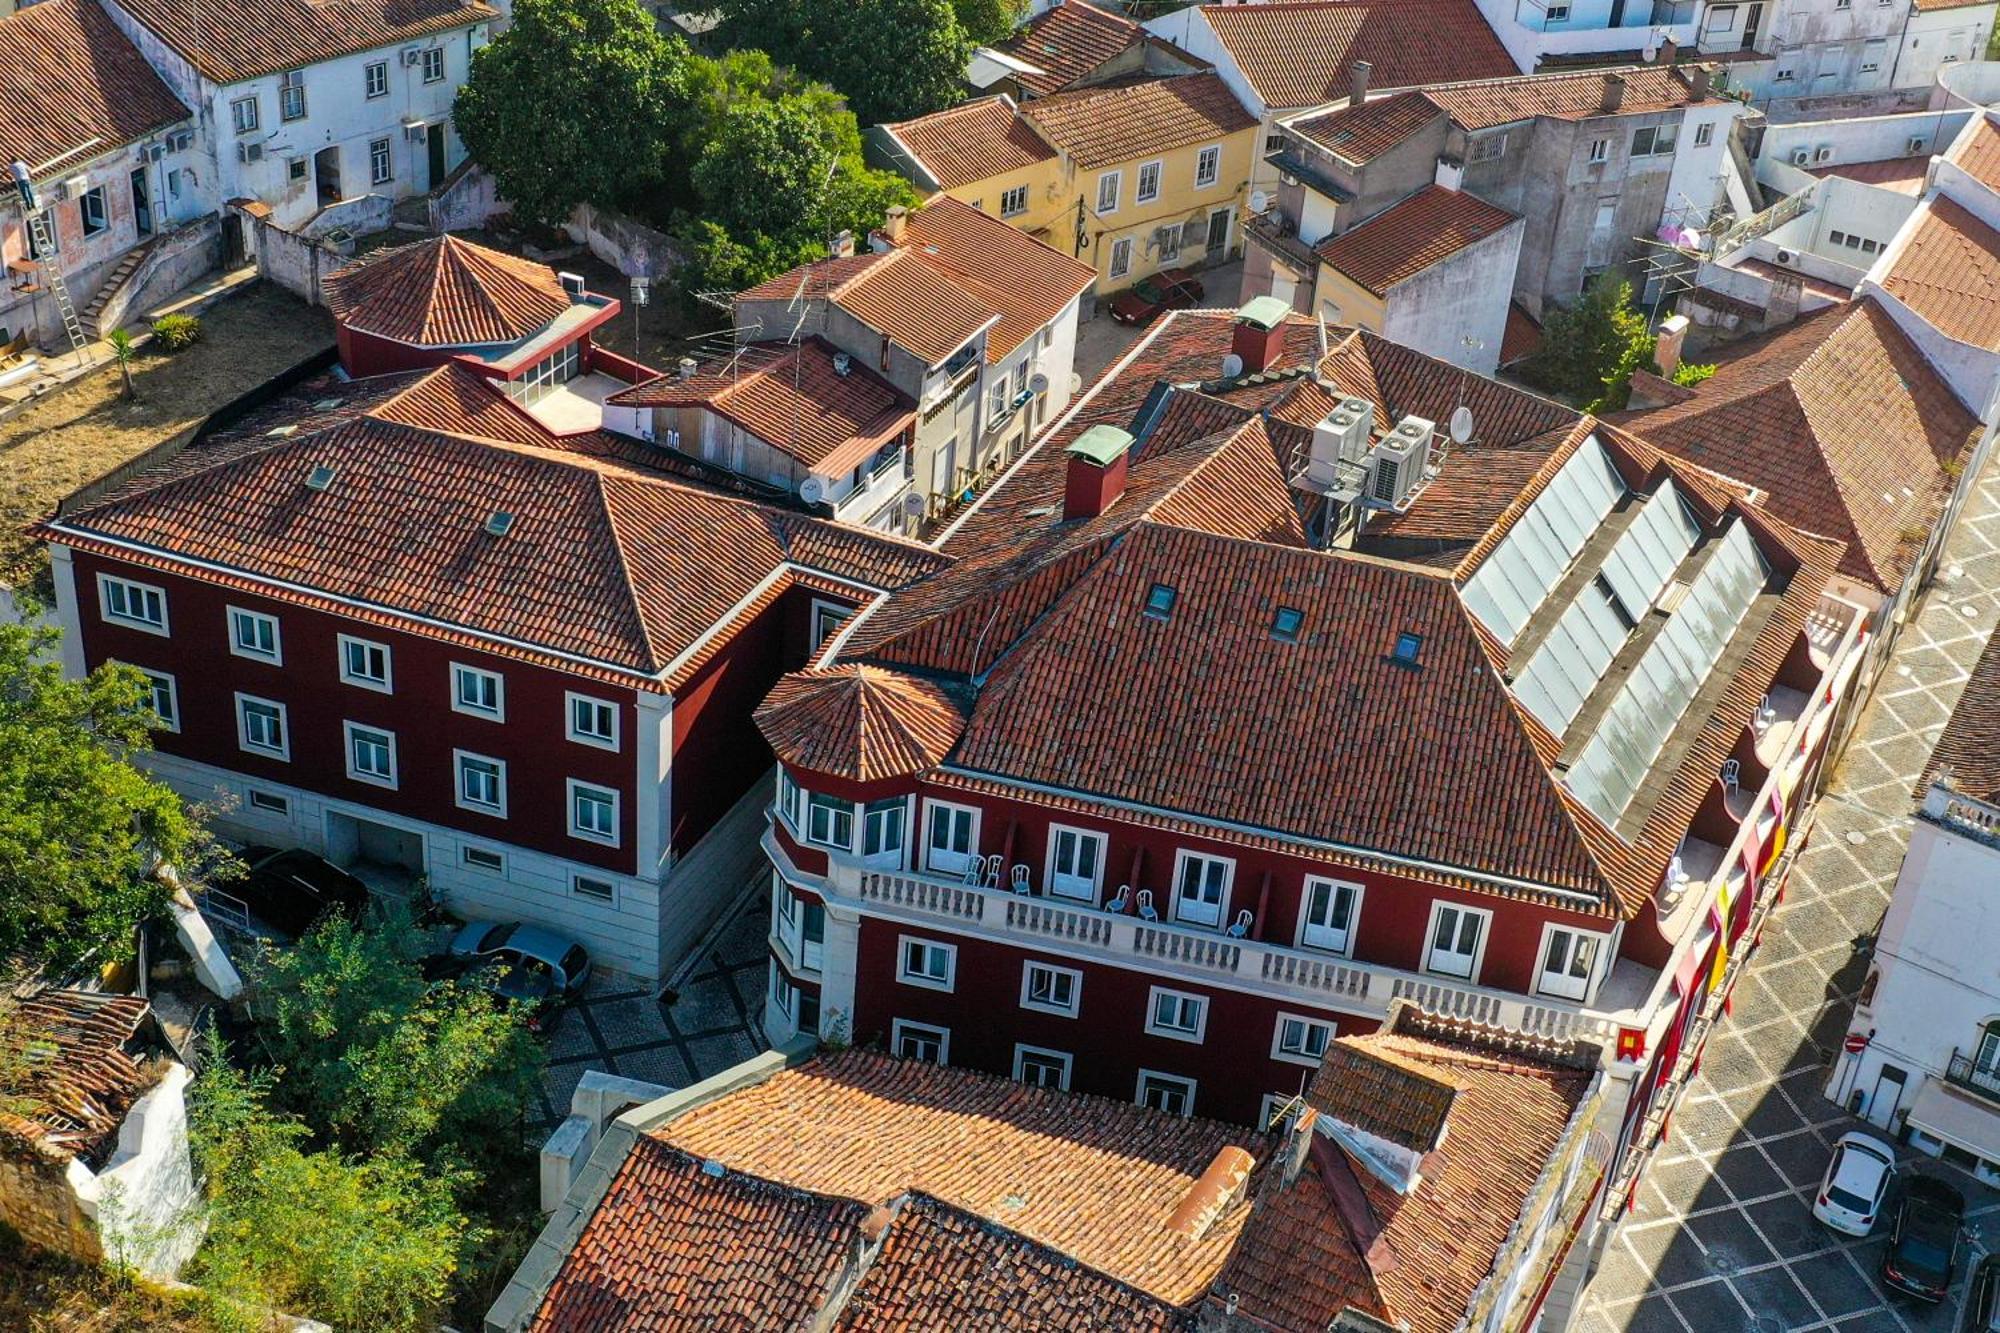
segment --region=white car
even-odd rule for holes
[[[1894,1149],[1882,1140],[1861,1132],[1849,1132],[1837,1142],[1813,1208],[1814,1215],[1827,1226],[1849,1235],[1866,1236],[1872,1231],[1895,1175]]]

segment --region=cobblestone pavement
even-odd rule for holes
[[[2000,468],[1989,468],[1947,545],[1946,568],[1901,637],[1893,661],[1838,767],[1786,894],[1734,995],[1734,1014],[1719,1024],[1636,1203],[1586,1294],[1578,1326],[1585,1333],[1714,1333],[1825,1330],[1835,1333],[1904,1333],[1955,1330],[1968,1261],[1949,1300],[1935,1308],[1885,1297],[1876,1279],[1884,1240],[1839,1237],[1810,1217],[1811,1201],[1837,1137],[1859,1123],[1820,1093],[1868,965],[1856,946],[1874,935],[1890,896],[1907,840],[1910,792],[1985,640],[2000,616]],[[1953,1167],[1905,1150],[1904,1157],[1949,1178],[1967,1194],[1976,1252],[2000,1250],[2000,1196]]]
[[[559,1013],[549,1030],[549,1060],[536,1132],[552,1126],[568,1114],[571,1093],[586,1070],[602,1070],[676,1089],[706,1078],[769,1047],[761,1025],[768,970],[769,897],[755,889],[768,881],[762,875],[755,880],[727,926],[708,942],[704,958],[670,1005],[659,1001],[656,990],[616,975],[592,979],[583,1000]]]

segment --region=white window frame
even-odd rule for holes
[[[1198,1086],[1197,1079],[1150,1069],[1140,1068],[1137,1075],[1134,1101],[1136,1105],[1158,1110],[1163,1114],[1178,1115],[1184,1118],[1193,1118]],[[1151,1107],[1146,1098],[1148,1080],[1181,1085],[1184,1091],[1185,1103],[1179,1112]]]
[[[1307,875],[1304,879],[1301,892],[1296,947],[1341,957],[1351,957],[1366,886],[1357,881],[1342,880],[1322,875]],[[1318,927],[1326,933],[1317,941],[1312,936],[1316,928],[1311,919],[1312,896],[1316,885],[1329,886],[1328,909],[1337,904],[1341,889],[1351,890],[1352,897],[1347,926],[1338,945],[1325,941],[1332,933],[1331,927]]]
[[[620,709],[615,701],[571,691],[565,691],[565,724],[567,739],[576,743],[614,752],[620,749]],[[579,730],[577,725],[579,704],[586,705],[598,716],[609,716],[609,735]]]
[[[388,79],[388,61],[383,60],[370,62],[364,65],[364,100],[386,96],[389,90]]]
[[[370,183],[378,185],[392,182],[394,178],[393,141],[388,136],[370,141],[368,146]]]
[[[909,801],[907,797],[896,797],[861,804],[861,844],[860,853],[865,864],[877,868],[901,869],[909,845]],[[885,848],[872,852],[867,849],[871,831],[879,817],[886,826],[892,812],[899,817],[894,822],[899,836],[893,849]]]
[[[225,609],[228,633],[230,655],[281,666],[283,659],[281,626],[276,615],[228,604]],[[258,629],[268,629],[271,647],[267,650],[254,644],[245,644],[240,630],[246,625]]]
[[[963,875],[970,857],[979,855],[982,813],[979,807],[925,798],[923,814],[923,840],[922,845],[925,868],[934,873],[949,875]],[[970,814],[967,848],[964,852],[947,850],[944,855],[958,859],[956,865],[938,860],[938,849],[932,841],[934,814],[941,811]]]
[[[507,817],[507,761],[454,747],[452,765],[455,804],[458,808],[503,819]],[[494,765],[496,770],[497,803],[491,804],[476,801],[467,797],[464,781],[464,763],[468,760]]]
[[[100,572],[97,576],[100,618],[105,622],[165,637],[170,637],[170,625],[166,590],[162,587]],[[110,589],[119,587],[129,608],[134,594],[149,594],[156,600],[159,616],[157,621],[113,610]]]
[[[1713,142],[1714,123],[1710,122],[1702,122],[1696,126],[1693,141],[1695,147],[1707,147]],[[1865,64],[1863,70],[1868,68]]]
[[[1560,23],[1567,22],[1570,16],[1571,8],[1569,4],[1563,3],[1555,3],[1548,6],[1545,15],[1545,24]]]
[[[461,844],[460,853],[460,865],[478,873],[505,877],[506,872],[506,858],[505,853],[481,846],[470,844]],[[493,864],[484,864],[474,859],[475,855],[492,858]]]
[[[1233,859],[1187,849],[1179,849],[1176,853],[1173,875],[1170,885],[1169,918],[1176,923],[1207,929],[1221,930],[1228,921],[1233,890],[1233,880],[1236,863]],[[1195,860],[1219,864],[1224,867],[1220,900],[1216,907],[1216,916],[1213,922],[1183,915],[1181,909],[1183,900],[1181,890],[1188,862]]]
[[[619,886],[615,880],[606,876],[596,875],[573,871],[570,877],[570,891],[573,896],[589,901],[616,907]],[[602,894],[586,891],[581,887],[586,882],[604,886],[609,892]]]
[[[307,96],[303,70],[292,70],[280,74],[279,95],[281,123],[305,119],[308,113]]]
[[[814,846],[852,853],[857,822],[855,803],[823,792],[807,792],[804,804],[805,828],[805,841]],[[815,815],[825,812],[827,823],[823,837],[816,827]],[[836,836],[843,814],[846,822],[846,838],[842,841]]]
[[[1336,1026],[1330,1019],[1281,1010],[1277,1015],[1274,1025],[1270,1056],[1273,1060],[1314,1068],[1319,1066],[1326,1047],[1338,1035]],[[1302,1024],[1309,1034],[1312,1029],[1324,1029],[1326,1033],[1320,1055],[1311,1055],[1301,1051],[1288,1051],[1283,1047],[1287,1024]]]
[[[265,813],[289,817],[290,812],[289,799],[279,794],[255,788],[246,788],[245,803],[248,808]]]
[[[830,601],[814,598],[811,604],[811,652],[817,654],[856,612],[853,607]]]
[[[1017,1042],[1015,1047],[1012,1076],[1015,1081],[1037,1087],[1047,1088],[1052,1086],[1058,1091],[1069,1092],[1074,1060],[1072,1053]],[[1057,1064],[1060,1068],[1060,1075],[1054,1085],[1043,1083],[1029,1083],[1023,1076],[1026,1065],[1026,1058],[1031,1056]]]
[[[621,794],[617,789],[569,777],[565,783],[567,824],[570,837],[600,845],[615,847],[620,844],[621,824]],[[611,819],[611,832],[607,834],[583,826],[578,819],[579,797],[586,793],[596,796],[608,796]]]
[[[949,1064],[950,1029],[936,1025],[897,1018],[892,1020],[891,1029],[890,1051],[896,1058],[924,1062],[921,1056],[905,1056],[902,1049],[905,1035],[920,1039],[935,1038],[938,1050],[937,1059],[933,1063],[941,1067]]]
[[[1036,959],[1028,959],[1023,961],[1021,991],[1019,1004],[1023,1009],[1075,1019],[1079,1015],[1083,973],[1077,969],[1061,966]],[[1034,977],[1037,970],[1059,977],[1067,977],[1070,982],[1070,1002],[1068,1006],[1032,998]]]
[[[343,720],[343,748],[346,776],[351,780],[395,791],[399,783],[399,765],[396,733],[388,728],[347,720]],[[386,776],[362,771],[356,763],[356,731],[369,733],[386,739],[389,771]]]
[[[802,903],[774,868],[773,873],[772,934],[789,960],[795,965],[799,956],[802,942]]]
[[[1145,1018],[1144,1031],[1149,1035],[1200,1045],[1205,1039],[1206,1023],[1210,1008],[1210,997],[1196,993],[1163,986],[1154,986],[1149,989]],[[1196,1007],[1196,1022],[1193,1030],[1159,1025],[1157,1021],[1158,1007],[1162,998],[1171,998],[1177,1002],[1193,1002]]]
[[[434,46],[423,49],[420,66],[422,83],[429,84],[445,81],[446,75],[446,54],[443,46]]]
[[[1113,170],[1098,174],[1095,203],[1095,212],[1097,216],[1108,216],[1119,211],[1122,192],[1122,170]],[[1109,208],[1105,206],[1108,183],[1110,202]]]
[[[181,731],[177,684],[174,675],[145,668],[133,668],[147,679],[150,689],[149,704],[162,723],[156,730],[177,734]],[[163,685],[169,712],[162,713],[158,706]]]
[[[1048,843],[1043,884],[1049,896],[1095,904],[1101,900],[1105,862],[1108,852],[1108,838],[1106,834],[1064,824],[1050,824],[1048,832]],[[1059,844],[1064,835],[1070,836],[1079,847],[1087,841],[1096,844],[1092,874],[1087,881],[1074,876],[1063,877],[1070,888],[1059,883],[1057,871]]]
[[[1611,939],[1608,935],[1557,922],[1545,922],[1535,957],[1535,994],[1582,1003],[1586,1001],[1601,975],[1608,958]],[[1590,963],[1585,976],[1579,980],[1569,971],[1560,974],[1561,984],[1553,987],[1546,983],[1552,974],[1547,970],[1548,953],[1553,936],[1560,931],[1570,936],[1571,944],[1565,962],[1572,967],[1579,943],[1587,942],[1592,950]]]
[[[1256,1124],[1256,1128],[1261,1132],[1267,1133],[1272,1132],[1272,1120],[1277,1110],[1297,1099],[1294,1094],[1266,1093],[1261,1097]]]
[[[393,653],[390,645],[345,634],[337,634],[337,645],[339,678],[343,683],[384,694],[393,693]],[[351,671],[349,653],[351,649],[371,650],[379,651],[381,658],[381,674],[380,679]]]
[[[79,218],[82,237],[86,240],[102,234],[109,229],[108,200],[105,187],[100,185],[86,190],[78,199]]]
[[[497,722],[505,722],[505,678],[500,673],[462,663],[452,662],[450,666],[451,707],[454,712]],[[494,707],[490,710],[464,701],[460,687],[462,675],[490,681],[493,685]]]
[[[1609,138],[1596,138],[1591,141],[1587,161],[1592,164],[1602,164],[1608,161],[1610,144]]]
[[[1483,969],[1483,959],[1489,940],[1493,914],[1490,910],[1443,899],[1434,899],[1428,917],[1423,943],[1422,971],[1428,974],[1476,984]],[[1480,927],[1469,971],[1464,974],[1434,965],[1436,933],[1441,915],[1446,909],[1479,918]]]
[[[1112,242],[1108,264],[1108,277],[1115,279],[1130,274],[1134,245],[1133,237],[1119,237]]]
[[[253,96],[231,100],[232,127],[235,134],[240,136],[254,132],[259,128],[259,112],[258,99]]]
[[[1134,204],[1142,204],[1156,200],[1159,196],[1164,164],[1161,158],[1139,164],[1136,178]],[[1147,192],[1148,172],[1151,173],[1151,191]]]
[[[1194,181],[1194,188],[1198,190],[1212,187],[1219,183],[1221,144],[1215,144],[1202,147],[1197,151]]]
[[[1000,200],[1000,216],[1004,218],[1020,216],[1028,212],[1028,186],[1022,185],[1001,191]]]
[[[925,937],[899,934],[897,949],[897,980],[902,984],[948,993],[954,991],[956,967],[957,946]],[[912,946],[940,952],[944,960],[945,975],[941,981],[926,973],[909,971],[909,952]]]
[[[779,765],[775,801],[780,821],[787,830],[796,836],[800,834],[801,826],[800,815],[806,796],[805,790],[784,766]]]
[[[286,761],[290,759],[290,731],[287,705],[281,702],[239,692],[234,693],[236,719],[239,748],[245,752]],[[277,709],[282,745],[276,748],[250,741],[246,704],[257,704]]]

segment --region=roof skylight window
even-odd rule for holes
[[[1423,639],[1421,635],[1406,631],[1398,634],[1393,652],[1393,660],[1399,664],[1410,666],[1418,666]]]
[[[1144,613],[1152,618],[1165,620],[1170,617],[1177,598],[1177,591],[1173,586],[1161,583],[1155,583],[1150,586],[1146,599]]]
[[[1294,608],[1280,606],[1275,612],[1272,623],[1271,632],[1273,637],[1286,642],[1295,642],[1299,639],[1303,621],[1303,613]]]

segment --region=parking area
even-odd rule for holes
[[[1074,369],[1086,387],[1105,369],[1125,353],[1146,330],[1119,324],[1109,316],[1109,300],[1099,299],[1096,317],[1079,324]],[[1237,308],[1244,264],[1238,260],[1209,269],[1197,270],[1197,276],[1203,284],[1204,295],[1197,305],[1203,308]]]
[[[1937,1308],[1886,1297],[1878,1281],[1884,1227],[1865,1240],[1841,1237],[1819,1224],[1809,1211],[1834,1141],[1860,1123],[1821,1095],[1867,969],[1865,949],[1887,906],[1906,844],[1912,788],[2000,611],[2000,472],[1990,467],[1947,546],[1946,569],[1901,637],[1895,657],[1837,769],[1786,895],[1734,996],[1734,1014],[1719,1024],[1634,1207],[1585,1296],[1577,1327],[1585,1333],[1900,1332],[1957,1330],[1967,1273],[1980,1254],[2000,1250],[2000,1195],[1951,1165],[1902,1149],[1903,1164],[1944,1178],[1967,1195],[1970,1242],[1949,1300]]]

